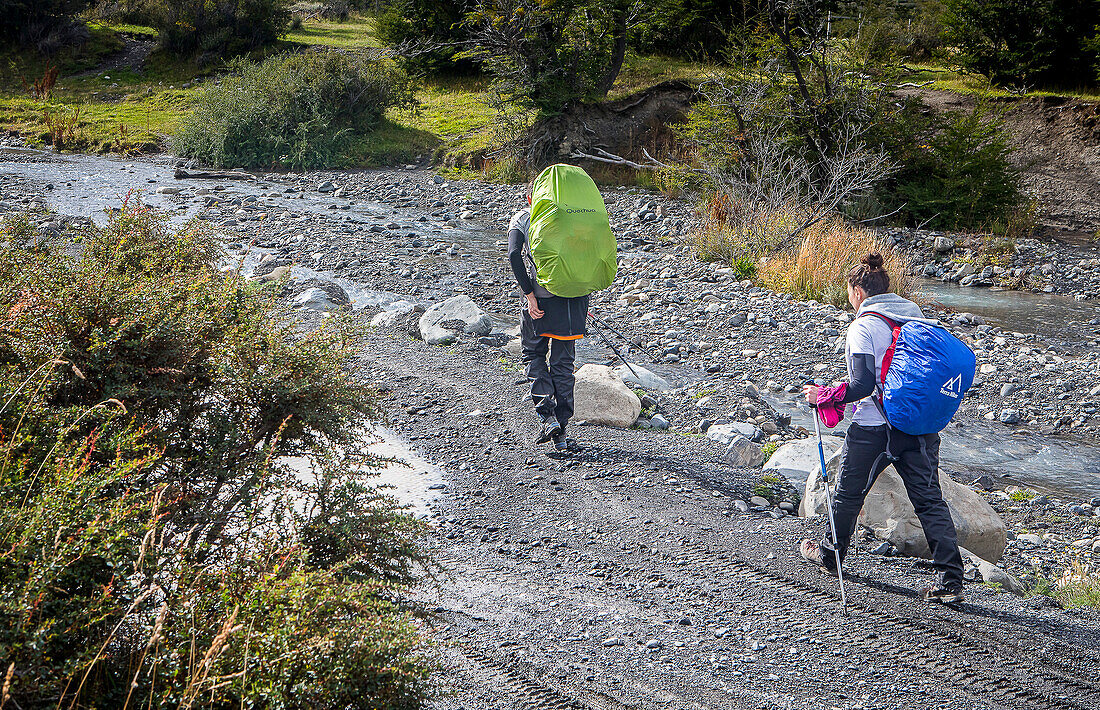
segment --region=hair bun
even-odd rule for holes
[[[882,269],[884,265],[884,257],[878,252],[870,252],[861,259],[861,263],[865,264],[869,269],[873,270]]]

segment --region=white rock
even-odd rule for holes
[[[631,363],[634,372],[624,364],[613,369],[625,383],[634,385],[648,392],[663,392],[671,389],[670,383],[662,377],[635,363]]]
[[[771,471],[783,476],[796,486],[803,486],[810,475],[820,475],[820,465],[816,438],[807,438],[787,443],[777,449],[763,466],[763,471]],[[827,459],[843,446],[843,438],[825,434],[822,438],[824,452]]]
[[[488,335],[492,328],[491,319],[467,295],[458,295],[434,305],[423,314],[419,321],[419,329],[424,342],[435,345],[448,344],[455,341],[458,332],[483,336]]]
[[[301,308],[327,312],[341,308],[341,305],[333,302],[325,291],[319,288],[309,288],[294,298],[293,301],[296,307]]]
[[[155,192],[158,194],[171,195],[175,195],[181,193],[181,188],[173,186],[162,186],[157,188]]]
[[[596,424],[626,428],[632,426],[637,420],[641,412],[641,403],[637,396],[611,368],[602,365],[586,364],[577,371],[574,393],[575,401],[574,419]]]
[[[904,483],[891,465],[879,476],[864,503],[858,522],[872,530],[877,537],[891,543],[902,555],[927,558],[932,557],[923,530],[905,491]],[[986,500],[971,488],[958,483],[940,471],[939,482],[956,528],[959,544],[969,549],[983,559],[995,562],[1002,558],[1007,541],[1007,534],[1004,522]],[[825,496],[819,473],[815,471],[807,476],[801,512],[808,517],[825,513]],[[843,450],[838,450],[827,462],[831,486],[835,487]]]
[[[706,434],[707,438],[717,442],[723,446],[728,447],[733,440],[739,436],[751,440],[757,440],[762,438],[762,433],[756,425],[745,422],[734,422],[732,423],[712,426],[708,428]]]

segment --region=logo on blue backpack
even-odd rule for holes
[[[948,381],[941,387],[940,392],[942,394],[957,399],[961,394],[963,386],[962,379],[962,374],[960,374]]]

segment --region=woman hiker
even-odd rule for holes
[[[555,296],[538,284],[534,260],[530,253],[528,234],[530,226],[530,207],[516,213],[511,220],[508,233],[510,265],[516,280],[525,297],[521,315],[521,335],[522,357],[541,429],[535,443],[540,444],[552,441],[558,451],[568,451],[573,443],[566,438],[566,427],[574,411],[574,366],[576,341],[587,334],[586,322],[589,305],[589,295],[568,298]],[[527,201],[530,206],[534,182],[528,184]]]
[[[911,503],[923,528],[937,572],[935,583],[921,593],[925,601],[949,603],[963,601],[963,567],[954,524],[938,483],[939,434],[915,436],[888,427],[875,394],[885,354],[892,344],[893,330],[883,317],[897,324],[926,318],[915,303],[889,292],[890,282],[881,254],[872,251],[850,272],[846,281],[849,300],[857,314],[847,331],[845,355],[850,381],[837,387],[821,388],[811,384],[803,388],[808,402],[834,417],[832,424],[836,424],[836,410],[858,401],[844,444],[844,452],[833,505],[839,557],[843,562],[865,498],[875,478],[889,465],[886,454],[888,446]],[[805,538],[799,545],[802,557],[836,574],[836,553],[827,537],[821,544]]]

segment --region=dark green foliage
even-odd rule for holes
[[[1099,55],[1090,39],[1096,36],[1100,18],[1100,4],[1094,0],[944,0],[945,11],[943,20],[948,29],[948,41],[958,46],[962,65],[988,76],[995,83],[1008,86],[1034,87],[1038,85],[1073,88],[1095,83],[1095,65]]]
[[[272,57],[260,63],[238,62],[230,68],[239,72],[223,79],[220,86],[207,86],[171,143],[178,155],[195,158],[212,166],[285,167],[331,167],[346,163],[348,146],[374,129],[387,108],[397,106],[410,107],[413,103],[411,82],[404,73],[381,60],[371,60],[361,56],[337,52],[313,52]]]
[[[500,93],[525,108],[534,108],[544,114],[557,114],[573,104],[604,99],[620,72],[627,47],[629,21],[635,6],[634,0],[487,0],[467,15],[466,24],[470,31],[472,48],[464,56],[477,60],[495,79]]]
[[[402,64],[408,69],[418,71],[444,71],[460,73],[470,73],[476,71],[476,64],[468,59],[456,57],[464,48],[469,35],[462,22],[473,3],[468,0],[393,0],[378,17],[376,35],[386,45],[403,50]]]
[[[291,18],[288,0],[150,0],[144,11],[159,32],[158,40],[162,47],[175,54],[189,55],[197,53],[213,58],[236,55],[271,44],[287,31]]]
[[[877,65],[887,65],[900,59],[923,61],[932,60],[934,54],[943,48],[945,28],[942,23],[942,0],[923,0],[913,3],[899,3],[894,0],[872,0],[849,7],[847,3],[841,7],[842,18],[833,21],[833,30],[837,36],[845,38],[852,42],[854,52]]]
[[[633,48],[637,51],[689,58],[716,58],[724,52],[730,34],[751,24],[759,13],[756,2],[745,1],[732,4],[729,0],[675,0],[661,1],[653,0],[644,6],[632,31]]]
[[[987,229],[1010,222],[1025,205],[1026,199],[1021,189],[1019,172],[1010,161],[1011,148],[1001,115],[989,107],[980,106],[970,111],[944,115],[920,111],[919,102],[913,101],[903,105],[883,118],[873,139],[883,142],[899,170],[875,193],[886,212],[901,208],[900,218],[911,224],[923,224],[932,228],[969,229]]]
[[[48,55],[65,46],[82,44],[88,37],[88,32],[82,23],[76,21],[79,15],[92,5],[92,0],[0,0],[0,43],[13,43]]]
[[[373,409],[371,393],[353,379],[349,336],[340,323],[305,333],[275,314],[271,294],[215,267],[215,241],[199,227],[169,230],[164,219],[129,201],[104,229],[87,234],[82,257],[16,247],[0,252],[0,590],[0,656],[15,669],[10,690],[13,707],[251,707],[413,710],[423,703],[427,668],[421,634],[396,599],[421,558],[415,543],[424,528],[363,482],[377,461],[339,454],[361,450],[360,426]],[[288,468],[288,455],[318,462],[318,476]],[[307,531],[355,531],[339,544]],[[0,234],[5,241],[26,236],[26,221]]]

